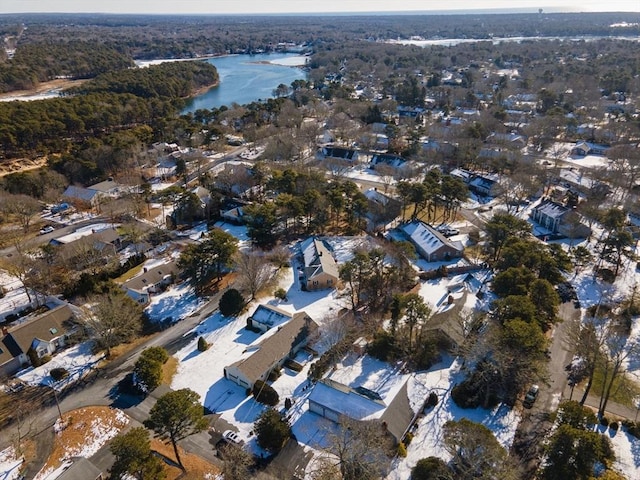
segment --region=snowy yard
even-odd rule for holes
[[[93,342],[89,341],[80,344],[57,353],[49,362],[36,368],[31,367],[18,373],[16,376],[22,381],[31,385],[42,385],[51,387],[57,390],[62,390],[68,386],[79,380],[96,368],[99,363],[103,358],[103,354],[93,355],[91,348]],[[49,373],[51,370],[59,367],[63,367],[69,372],[69,376],[57,382],[53,380]]]
[[[205,300],[196,296],[193,288],[186,281],[176,286],[171,286],[164,292],[152,295],[150,304],[144,309],[152,322],[161,322],[166,321],[170,323],[176,322],[192,314],[196,311],[204,304]]]
[[[20,471],[23,461],[22,457],[18,458],[14,448],[13,447],[9,447],[0,452],[0,480],[18,480],[20,477]]]

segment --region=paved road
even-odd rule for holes
[[[140,352],[144,349],[151,346],[163,346],[173,353],[193,339],[193,334],[189,332],[199,323],[216,311],[219,299],[223,292],[222,291],[215,295],[195,313],[154,336],[127,354],[110,362],[100,373],[94,382],[81,389],[59,396],[59,402],[60,408],[63,413],[87,406],[98,405],[111,406],[118,399],[117,384],[125,375],[131,371]],[[34,414],[35,420],[32,431],[37,432],[49,432],[59,415],[55,403],[46,407]],[[11,444],[15,429],[12,425],[0,431],[0,450]],[[148,412],[151,406],[143,402],[133,410],[133,418],[141,421],[145,420],[144,409]],[[193,451],[198,454],[205,449],[201,446],[208,443],[208,437],[201,441],[192,441],[200,445],[200,451]],[[36,462],[43,462],[48,455],[39,455]],[[37,472],[41,468],[41,464],[32,466]],[[39,442],[40,448],[46,448],[45,442]],[[53,447],[49,442],[49,450]],[[120,402],[125,401],[120,397]]]

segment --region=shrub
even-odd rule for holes
[[[284,366],[298,373],[302,371],[303,367],[301,364],[291,359],[289,359],[285,361]]]
[[[617,431],[619,427],[619,426],[618,422],[614,421],[613,421],[609,424],[609,429]]]
[[[209,346],[208,342],[204,339],[205,338],[201,336],[198,338],[198,342],[197,347],[198,351],[202,352],[206,351],[209,347]]]
[[[258,445],[266,450],[270,453],[276,453],[280,451],[286,442],[291,436],[291,429],[286,419],[281,416],[276,410],[270,408],[264,411],[255,423],[255,428]]]
[[[406,458],[407,456],[407,452],[406,447],[403,442],[401,442],[398,444],[397,451],[397,455],[402,458]]]
[[[438,403],[438,397],[436,393],[434,392],[430,392],[430,393],[427,400],[427,407],[435,407]]]
[[[435,480],[439,478],[452,478],[452,472],[444,461],[437,457],[428,457],[419,460],[411,471],[411,480]]]
[[[62,367],[56,367],[58,368],[54,368],[49,372],[50,376],[56,381],[59,381],[69,376],[69,374],[68,370]]]
[[[244,299],[241,293],[236,289],[228,289],[221,297],[219,303],[219,307],[220,313],[224,316],[234,316],[241,312],[245,304]]]
[[[288,397],[286,397],[284,405],[286,410],[290,409],[292,405],[292,402],[290,398]]]
[[[52,359],[51,355],[44,355],[40,360],[40,364],[43,365],[51,361]]]
[[[409,445],[413,439],[414,437],[412,433],[411,432],[407,432],[403,440],[404,445]]]
[[[162,364],[151,357],[147,356],[141,355],[134,365],[133,376],[133,382],[138,389],[143,393],[148,393],[156,389],[161,384],[162,378]]]
[[[609,425],[609,421],[607,417],[606,416],[602,416],[600,420],[600,424],[605,427]]]
[[[169,357],[168,352],[163,347],[156,346],[147,348],[141,353],[141,357],[143,356],[159,363],[162,364],[166,363]]]
[[[274,293],[274,297],[275,297],[281,300],[286,301],[287,299],[287,291],[282,288],[278,288]]]
[[[269,372],[268,380],[273,382],[274,381],[278,379],[281,375],[281,369],[279,368],[275,368]]]
[[[253,390],[253,394],[257,401],[266,405],[273,406],[277,405],[279,401],[279,396],[277,392],[271,386],[266,383],[262,381],[258,380],[254,385]]]

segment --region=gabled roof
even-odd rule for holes
[[[322,273],[326,273],[337,278],[339,277],[338,266],[329,249],[323,240],[312,237],[302,242],[300,248],[304,258],[305,270],[305,275],[307,279],[311,278]]]
[[[69,185],[63,193],[63,197],[73,198],[78,199],[89,202],[93,200],[97,195],[102,194],[99,191],[73,185]]]
[[[571,210],[567,207],[551,200],[545,200],[535,207],[533,208],[539,213],[551,218],[555,219],[560,218]]]
[[[107,181],[100,182],[90,186],[87,189],[107,194],[116,191],[120,188],[120,184],[112,180],[105,180]]]
[[[233,364],[242,372],[247,379],[254,383],[270,368],[289,354],[293,348],[302,341],[307,339],[318,330],[318,326],[316,322],[303,311],[296,313],[290,321],[278,328],[276,332],[255,346],[257,349],[252,355]]]
[[[102,473],[94,464],[84,457],[75,457],[73,462],[61,475],[57,477],[57,480],[94,480],[100,477]]]
[[[138,292],[144,292],[149,286],[158,284],[170,276],[177,275],[179,271],[175,260],[157,266],[147,270],[123,283],[122,287],[128,290],[132,290]]]
[[[459,242],[453,242],[432,227],[420,221],[416,220],[406,224],[401,227],[402,231],[418,246],[427,254],[431,254],[437,251],[444,246],[448,246],[461,252],[463,249]]]
[[[49,342],[64,335],[68,332],[73,315],[71,308],[67,305],[61,305],[33,319],[17,325],[9,330],[7,334],[2,337],[2,353],[0,353],[0,364],[3,364],[10,360],[14,357],[27,352],[35,339]]]

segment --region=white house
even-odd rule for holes
[[[311,237],[301,243],[300,248],[304,264],[304,272],[300,280],[306,290],[311,291],[324,289],[335,288],[338,282],[339,278],[338,266],[329,249],[323,240],[313,237]]]
[[[172,261],[158,265],[152,268],[143,267],[142,272],[122,284],[122,287],[131,298],[138,303],[145,305],[150,302],[151,294],[160,292],[165,287],[174,282],[179,272],[176,261]]]

